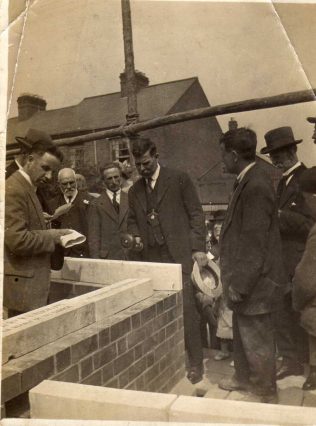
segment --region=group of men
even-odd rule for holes
[[[19,141],[23,147],[16,171],[7,179],[6,196],[4,305],[14,314],[34,309],[47,303],[51,262],[61,242],[60,237],[68,233],[70,228],[76,228],[87,236],[87,245],[77,246],[76,256],[106,259],[127,259],[130,253],[122,244],[121,235],[128,232],[142,250],[140,256],[143,261],[177,263],[182,264],[185,345],[188,355],[189,364],[187,377],[194,384],[203,378],[203,356],[198,314],[191,274],[194,260],[201,270],[209,262],[205,253],[205,239],[206,233],[204,215],[194,186],[187,173],[167,168],[160,164],[156,145],[149,139],[137,136],[132,143],[132,152],[140,179],[126,192],[122,191],[120,168],[112,163],[101,169],[104,187],[100,197],[92,199],[87,192],[78,192],[74,170],[68,169],[59,170],[58,179],[61,191],[60,197],[48,204],[49,215],[61,204],[70,203],[72,208],[47,229],[39,198],[40,186],[51,177],[52,172],[60,163],[62,155],[49,136],[33,129]],[[269,401],[276,396],[276,375],[280,378],[303,372],[297,339],[302,336],[297,315],[293,311],[291,301],[291,281],[296,266],[303,252],[305,242],[313,221],[298,190],[297,179],[304,167],[298,160],[295,146],[302,141],[295,140],[291,128],[283,127],[268,132],[265,136],[267,145],[261,152],[269,155],[274,165],[284,171],[276,196],[271,180],[255,162],[257,141],[256,135],[251,129],[241,128],[226,132],[220,140],[222,159],[227,171],[237,176],[220,237],[220,265],[224,296],[233,313],[233,327],[235,374],[232,379],[221,381],[220,386],[226,390],[246,389],[261,397],[263,401]],[[276,348],[283,361],[280,370],[276,373]]]

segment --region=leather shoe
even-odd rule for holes
[[[311,372],[313,373],[310,373],[303,385],[302,388],[303,390],[307,390],[307,391],[311,390],[315,390],[316,388],[316,372]]]
[[[289,364],[285,363],[282,363],[282,364],[278,370],[276,376],[276,380],[280,380],[286,377],[294,375],[295,376],[303,375],[304,373],[304,369],[302,365],[298,363],[293,363]]]
[[[229,391],[237,391],[235,390],[249,391],[250,389],[250,384],[247,382],[241,382],[236,379],[234,375],[233,377],[229,378],[224,378],[220,381],[218,385],[220,389],[221,389]]]
[[[188,380],[193,384],[195,384],[199,382],[203,379],[203,373],[204,371],[203,366],[194,366],[189,369],[187,376]]]

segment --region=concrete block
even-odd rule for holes
[[[225,399],[229,396],[230,392],[219,388],[218,385],[210,384],[206,393],[204,396],[204,398],[218,399]]]
[[[96,321],[101,321],[107,317],[109,317],[153,295],[153,289],[151,280],[147,278],[148,279],[127,279],[116,282],[110,286],[103,287],[87,294],[82,295],[70,300],[69,303],[71,303],[77,307],[90,303],[94,303],[95,309],[95,317]]]
[[[9,358],[16,358],[35,350],[66,335],[95,322],[95,304],[88,302],[79,306],[75,305],[71,300],[60,301],[55,303],[3,321],[2,348],[2,363],[7,362]]]
[[[176,399],[177,395],[170,395],[145,392],[139,392],[130,390],[112,389],[102,387],[78,384],[48,381],[44,381],[29,392],[31,410],[31,418],[52,419],[56,419],[111,420],[140,421],[168,421],[168,416],[169,408]]]
[[[303,383],[305,382],[306,378],[303,376],[288,376],[281,380],[278,380],[277,383],[277,387],[282,390],[283,389],[291,388],[295,388],[302,389]]]
[[[169,421],[178,422],[222,423],[255,424],[276,425],[274,424],[291,425],[307,425],[315,423],[316,415],[316,408],[293,407],[252,402],[233,401],[225,400],[181,396],[170,406],[170,412]]]
[[[6,366],[2,368],[1,375],[1,400],[2,404],[11,399],[15,397],[21,393],[21,376],[20,372],[19,372]]]
[[[303,406],[308,407],[316,407],[316,392],[315,390],[313,391],[304,391],[304,393]]]
[[[279,404],[284,405],[297,406],[301,406],[303,402],[303,398],[304,394],[302,389],[297,387],[290,387],[286,389],[279,390],[278,395]]]
[[[59,277],[63,279],[97,284],[108,285],[117,281],[131,277],[140,278],[151,278],[154,290],[182,290],[182,276],[181,265],[175,264],[166,264],[147,262],[139,262],[112,260],[88,259],[81,259],[65,258],[64,266]]]

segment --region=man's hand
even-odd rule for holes
[[[229,287],[228,290],[228,296],[231,301],[236,303],[237,302],[241,302],[242,300],[242,295],[235,290],[231,287]]]
[[[193,252],[192,257],[193,260],[197,262],[198,265],[200,270],[208,264],[208,259],[206,253],[202,252],[201,252],[195,251],[197,252]]]
[[[45,212],[43,212],[44,219],[46,224],[50,223],[53,217],[53,216]]]
[[[65,235],[67,235],[73,232],[73,230],[69,229],[51,229],[46,232],[49,232],[52,237],[53,237],[55,244],[61,244],[61,242],[60,238]]]

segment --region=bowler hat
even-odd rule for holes
[[[299,178],[299,186],[301,191],[304,192],[309,193],[316,194],[316,167],[314,166],[303,171]]]
[[[291,127],[287,126],[286,127],[282,127],[271,130],[265,134],[265,138],[267,146],[261,149],[260,153],[265,154],[287,147],[301,143],[303,139],[299,140],[295,140],[293,132]]]
[[[201,291],[205,294],[212,297],[216,300],[222,293],[222,285],[220,279],[220,271],[218,265],[213,261],[209,259],[207,265],[200,270],[199,265],[195,261],[193,268],[191,276],[192,281],[195,286]]]
[[[32,149],[35,145],[39,144],[46,149],[47,149],[51,148],[56,146],[55,145],[51,137],[46,132],[36,129],[34,129],[30,128],[27,132],[25,136],[26,137],[17,137],[15,138],[18,143],[23,147],[28,149]]]
[[[316,124],[316,117],[307,117],[307,121],[311,123]]]

